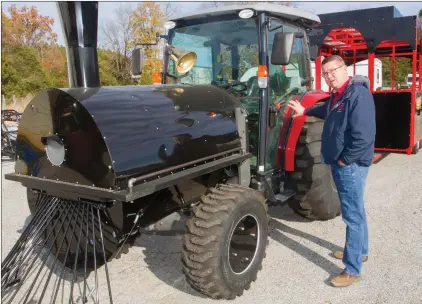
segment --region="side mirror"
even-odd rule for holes
[[[132,52],[132,64],[131,62],[132,70],[132,77],[134,78],[138,78],[140,77],[142,73],[143,61],[142,50],[139,48],[135,48]]]
[[[287,32],[288,33],[280,32],[275,34],[273,44],[271,58],[271,63],[274,65],[288,65],[289,63],[293,48],[293,45],[295,37],[295,33]]]
[[[310,45],[309,51],[310,55],[310,59],[311,61],[315,61],[318,55],[318,46],[316,45],[312,45],[311,47]]]

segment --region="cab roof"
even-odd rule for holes
[[[200,19],[216,16],[221,16],[231,14],[236,14],[244,9],[252,9],[258,12],[266,12],[275,17],[278,17],[293,22],[300,22],[307,26],[314,26],[320,24],[320,19],[317,15],[299,8],[277,4],[265,3],[260,3],[258,4],[245,4],[227,5],[190,12],[171,18],[171,21]]]

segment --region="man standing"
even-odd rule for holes
[[[369,82],[366,77],[357,75],[353,77],[348,76],[347,67],[340,56],[334,55],[323,59],[322,64],[322,74],[327,84],[333,90],[328,102],[305,109],[298,101],[290,101],[288,106],[296,112],[293,117],[304,115],[317,117],[325,120],[322,136],[321,147],[321,159],[323,163],[330,165],[341,203],[342,216],[346,226],[346,239],[344,252],[340,251],[334,252],[334,256],[342,260],[345,266],[345,270],[331,280],[332,285],[338,287],[348,286],[360,280],[362,263],[368,259],[368,236],[366,214],[364,206],[364,191],[366,178],[374,156],[375,129],[375,109],[373,97],[369,89]]]

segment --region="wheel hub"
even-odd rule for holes
[[[233,231],[230,239],[230,243],[228,251],[229,255],[229,264],[232,271],[236,274],[240,274],[244,272],[249,268],[253,261],[256,254],[258,247],[259,233],[259,227],[258,222],[254,216],[250,215],[246,215],[240,219]]]

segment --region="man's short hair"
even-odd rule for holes
[[[336,55],[331,55],[333,56],[325,57],[321,64],[324,65],[328,63],[333,61],[337,61],[339,63],[343,65],[345,64],[344,60],[340,56]]]

